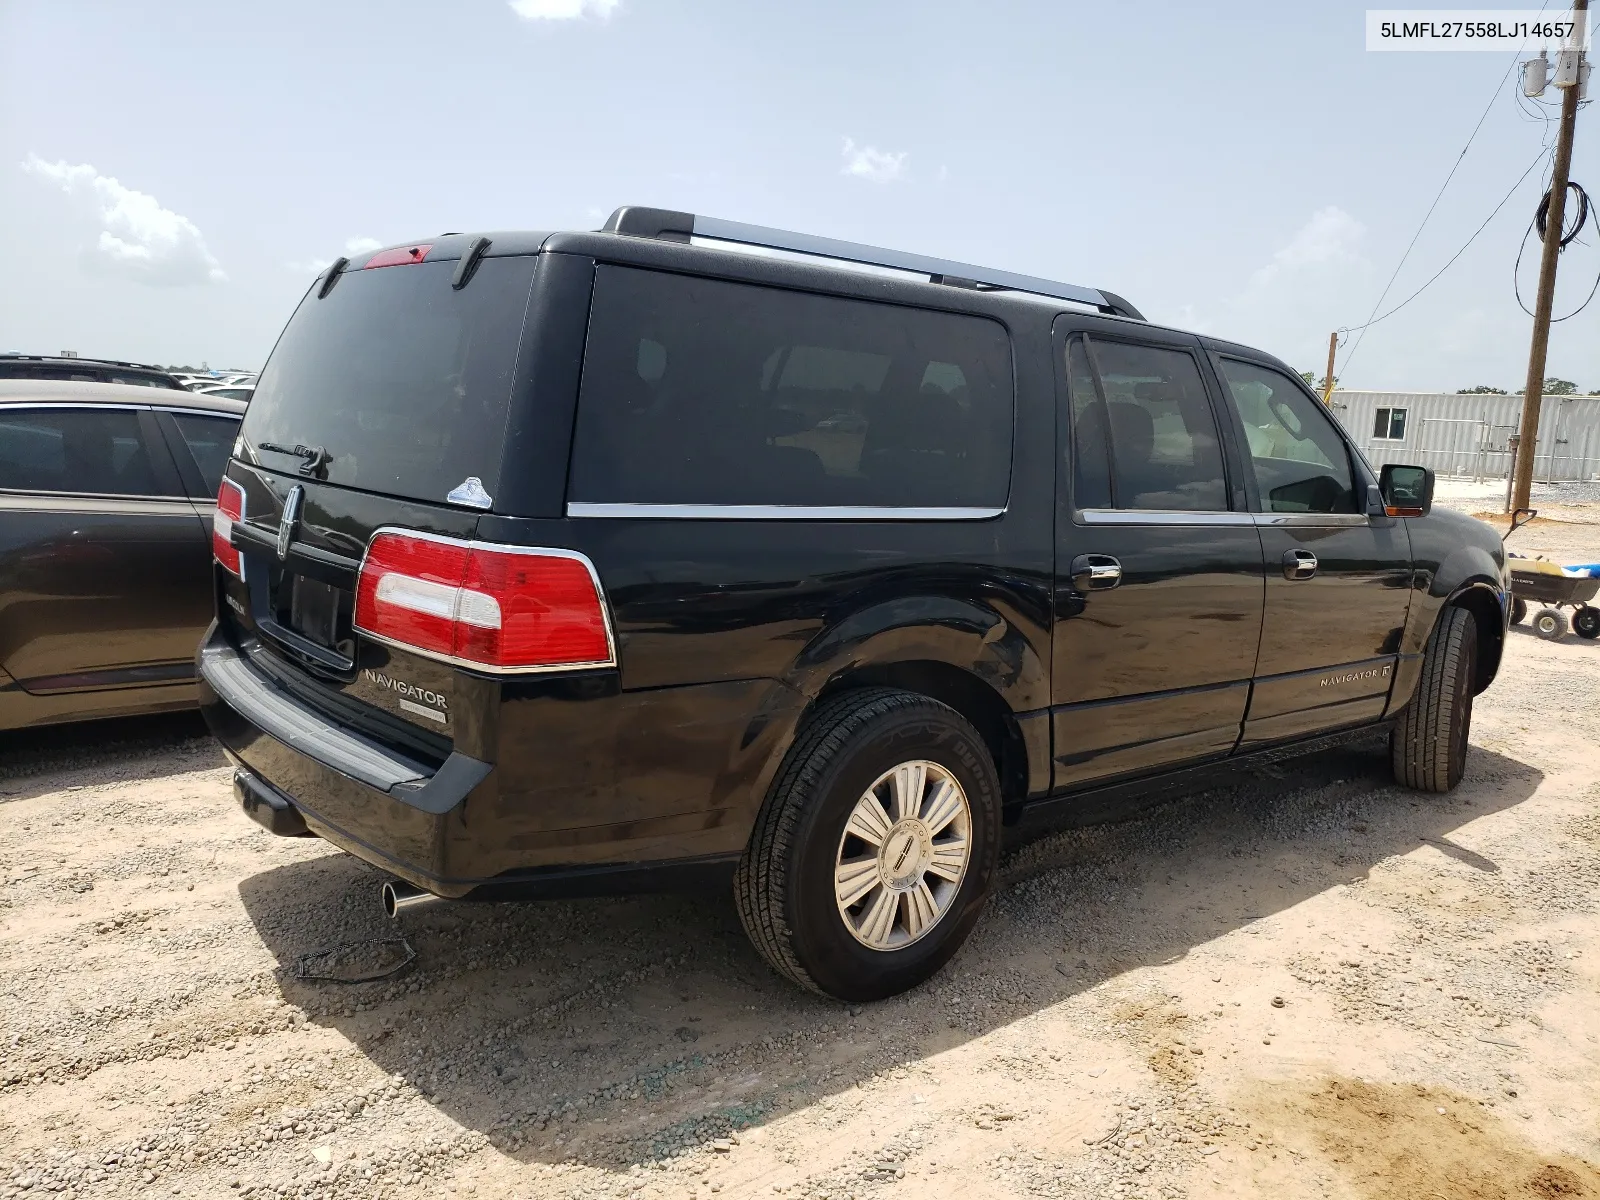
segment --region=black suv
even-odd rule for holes
[[[1506,631],[1507,581],[1501,544],[1484,524],[1430,508],[1432,476],[1418,467],[1373,470],[1293,370],[1248,347],[1150,325],[1113,293],[667,211],[624,208],[600,232],[453,234],[335,264],[312,285],[264,368],[217,502],[217,618],[198,654],[204,712],[234,760],[240,803],[274,833],[318,835],[400,878],[384,890],[390,909],[424,897],[508,899],[731,882],[746,930],[773,967],[801,985],[845,999],[879,998],[926,979],[959,948],[992,885],[1003,826],[1036,813],[1080,819],[1172,785],[1181,771],[1328,735],[1390,727],[1395,771],[1406,785],[1444,791],[1461,779],[1473,696],[1495,677]]]

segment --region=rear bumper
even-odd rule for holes
[[[474,788],[491,775],[491,765],[456,753],[435,769],[341,727],[283,692],[250,664],[247,656],[213,628],[197,654],[201,710],[210,728],[239,768],[235,792],[247,814],[273,832],[295,836],[302,829],[320,836],[361,858],[440,895],[463,896],[484,880],[457,877],[443,851],[448,815],[461,809]]]
[[[238,648],[214,625],[197,652],[201,712],[237,768],[234,791],[246,814],[272,832],[287,836],[317,835],[369,863],[442,897],[484,899],[530,898],[680,889],[727,881],[744,840],[737,828],[701,812],[654,821],[644,820],[559,829],[542,828],[526,814],[546,797],[517,790],[502,796],[502,771],[458,750],[434,767],[353,732],[283,691],[251,663],[251,651]]]

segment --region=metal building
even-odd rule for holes
[[[1332,410],[1374,464],[1405,463],[1432,467],[1437,474],[1483,480],[1507,477],[1512,465],[1506,442],[1519,428],[1523,397],[1512,395],[1349,391],[1335,390],[1331,397]],[[1600,396],[1544,397],[1533,474],[1541,482],[1600,480]]]

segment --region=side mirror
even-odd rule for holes
[[[1424,517],[1431,508],[1435,479],[1434,472],[1426,467],[1389,464],[1381,467],[1379,486],[1385,508],[1385,515],[1392,517]]]

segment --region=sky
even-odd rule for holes
[[[150,362],[258,368],[314,274],[336,255],[452,230],[595,228],[622,203],[671,208],[891,247],[1116,291],[1154,320],[1255,345],[1321,376],[1331,330],[1365,322],[1453,164],[1460,165],[1383,305],[1403,301],[1456,253],[1555,137],[1548,110],[1518,99],[1508,53],[1367,53],[1363,9],[1351,3],[1082,4],[1064,0],[809,0],[481,0],[228,4],[0,0],[0,350],[78,353]],[[1340,386],[1405,390],[1523,386],[1531,325],[1513,293],[1513,270],[1547,167],[1537,167],[1437,284],[1340,351]],[[1552,333],[1548,373],[1600,392],[1600,297]],[[1556,315],[1578,308],[1600,272],[1600,237],[1594,224],[1563,256]],[[1581,112],[1572,174],[1600,195],[1600,113]],[[1528,239],[1520,285],[1531,308],[1538,244]]]

